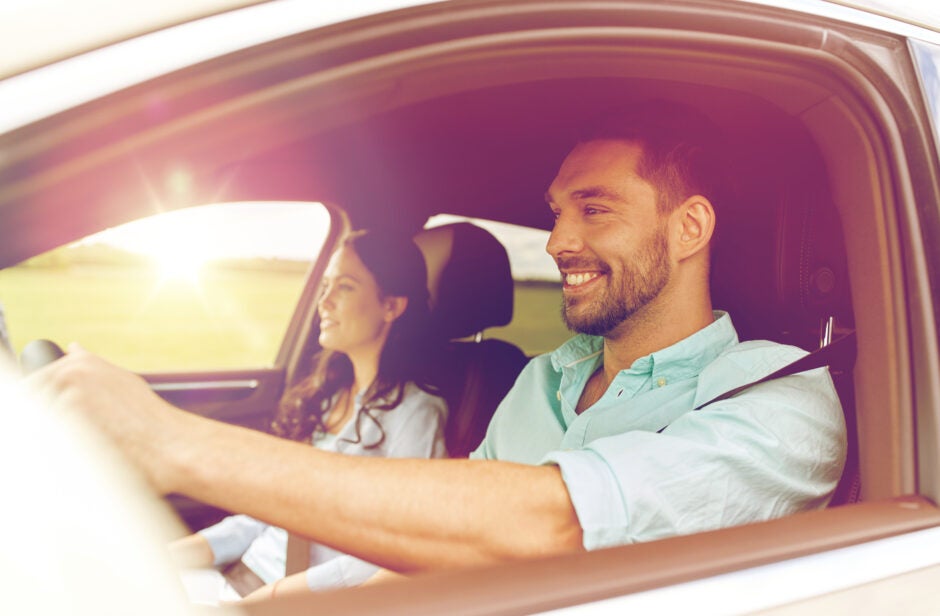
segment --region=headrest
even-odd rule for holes
[[[470,223],[460,222],[420,231],[413,239],[424,254],[428,269],[428,280],[431,302],[432,325],[440,335],[447,339],[457,339],[473,335],[489,327],[503,326],[511,322],[513,310],[513,282],[507,252],[501,243],[487,231]]]
[[[712,253],[712,295],[714,307],[729,311],[742,340],[753,339],[770,339],[812,350],[818,347],[820,321],[834,316],[837,326],[852,328],[853,320],[848,275],[843,237],[839,216],[826,191],[820,190],[801,191],[797,193],[777,193],[763,203],[749,199],[717,210],[716,238]]]

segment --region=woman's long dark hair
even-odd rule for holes
[[[382,299],[386,297],[407,297],[407,308],[391,325],[388,336],[380,354],[377,376],[365,393],[362,403],[355,413],[356,442],[361,442],[361,422],[367,419],[376,423],[382,433],[378,441],[363,445],[368,449],[380,446],[385,436],[380,424],[372,412],[394,410],[401,402],[405,384],[410,381],[426,391],[436,392],[429,375],[437,350],[436,342],[429,336],[429,296],[425,261],[419,249],[409,237],[369,230],[351,233],[340,246],[353,251],[375,279]],[[342,389],[351,387],[353,382],[353,366],[345,354],[325,349],[316,356],[312,373],[287,391],[281,399],[271,427],[276,435],[296,440],[308,440],[315,431],[327,432],[324,418],[335,395]]]

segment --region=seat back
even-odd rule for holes
[[[742,340],[766,339],[797,346],[810,351],[827,344],[828,340],[854,328],[847,264],[839,214],[831,201],[822,164],[809,161],[804,169],[792,169],[774,181],[755,176],[730,199],[716,206],[718,222],[712,257],[712,297],[715,308],[729,311]],[[859,498],[860,485],[852,369],[854,362],[853,356],[849,362],[829,367],[845,413],[848,442],[848,455],[845,470],[832,501],[833,505],[853,502]]]
[[[444,437],[451,457],[465,457],[480,444],[494,411],[527,361],[527,357],[518,347],[502,340],[481,338],[484,329],[508,324],[512,319],[514,286],[507,253],[501,243],[487,231],[472,224],[461,222],[425,230],[415,235],[415,241],[425,256],[431,297],[431,328],[443,339],[451,341],[445,347],[436,378],[450,409]]]

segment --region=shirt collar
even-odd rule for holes
[[[738,342],[737,334],[729,315],[723,311],[714,311],[714,321],[686,338],[670,346],[635,360],[630,370],[639,371],[664,377],[672,381],[695,376],[724,351]],[[559,372],[564,368],[596,357],[603,352],[603,337],[580,334],[565,343],[551,354],[552,367]]]

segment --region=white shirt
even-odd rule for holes
[[[370,410],[370,414],[376,421],[363,416],[359,422],[361,440],[357,443],[355,415],[337,434],[315,434],[311,444],[319,449],[351,455],[378,457],[421,458],[447,457],[444,434],[447,406],[443,399],[421,389],[412,383],[406,383],[401,403],[390,411]],[[240,559],[267,584],[285,577],[287,534],[283,529],[269,525],[246,515],[233,515],[198,533],[210,543],[217,567]],[[373,575],[379,567],[319,544],[310,543],[310,568],[307,572],[307,582],[312,591],[358,585]],[[355,398],[355,408],[362,408],[362,391]],[[379,440],[384,431],[384,440],[377,447],[366,449]]]

